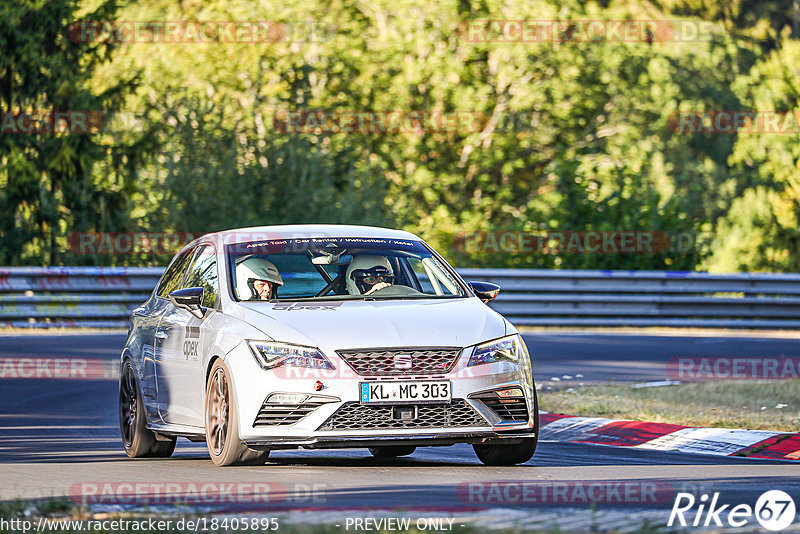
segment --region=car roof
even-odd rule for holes
[[[296,225],[281,225],[250,227],[234,229],[208,234],[199,239],[211,238],[218,242],[231,243],[237,243],[255,241],[263,241],[275,239],[340,237],[355,237],[422,240],[417,236],[407,231],[368,226],[328,224],[300,224]]]

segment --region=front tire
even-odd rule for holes
[[[263,465],[269,456],[269,451],[257,451],[250,449],[240,441],[238,429],[238,417],[235,398],[231,380],[228,370],[222,360],[218,359],[214,364],[209,375],[206,392],[205,417],[206,442],[212,461],[218,466],[251,465]]]
[[[119,412],[120,426],[123,444],[127,455],[132,458],[167,458],[171,456],[176,446],[176,438],[170,438],[160,441],[153,432],[147,428],[144,405],[140,394],[136,376],[131,361],[129,360],[124,363],[120,379],[119,396]]]
[[[537,448],[539,433],[539,422],[538,399],[535,389],[533,390],[533,409],[530,416],[533,417],[533,437],[523,439],[520,443],[514,444],[477,444],[473,445],[474,450],[479,459],[484,465],[491,466],[508,466],[522,464],[528,462],[533,456]]]
[[[537,444],[537,438],[524,438],[521,443],[508,445],[504,444],[479,444],[473,445],[475,453],[483,464],[489,466],[508,466],[521,464],[530,460],[533,456],[535,452]]]
[[[381,446],[379,447],[372,447],[368,449],[372,456],[376,458],[393,458],[411,455],[416,450],[416,446]]]

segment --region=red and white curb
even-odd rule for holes
[[[671,424],[572,416],[540,412],[540,440],[562,441],[691,453],[786,460],[800,460],[800,434],[771,431],[689,427]]]

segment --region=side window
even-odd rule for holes
[[[456,281],[445,271],[437,260],[432,257],[428,257],[421,260],[416,258],[408,258],[408,261],[418,279],[422,288],[423,293],[429,294],[454,296],[460,294]]]
[[[189,262],[195,249],[190,249],[180,255],[170,264],[159,285],[157,295],[166,299],[170,292],[180,288]]]
[[[216,263],[216,256],[213,247],[206,245],[200,249],[187,273],[183,287],[200,287],[204,288],[203,302],[204,307],[211,308],[215,306],[216,301],[218,294],[218,283]]]
[[[427,270],[419,259],[415,258],[408,258],[408,262],[415,274],[421,286],[423,292],[427,294],[436,294]]]

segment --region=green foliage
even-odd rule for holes
[[[139,160],[139,147],[120,144],[96,134],[82,133],[57,134],[41,133],[9,133],[0,135],[0,236],[0,264],[58,264],[61,260],[67,232],[77,228],[117,228],[126,224],[130,208],[128,204],[133,176],[122,171],[123,166]],[[88,112],[102,116],[121,105],[123,94],[132,87],[131,81],[123,78],[99,92],[90,90],[88,86],[98,67],[109,59],[110,45],[76,42],[68,38],[67,28],[77,20],[78,0],[9,0],[0,5],[0,111],[9,115],[43,112]],[[88,15],[93,20],[114,18],[117,8],[116,1],[107,0]],[[108,173],[98,181],[92,172],[101,162]]]
[[[65,236],[74,231],[182,231],[195,233],[241,226],[301,222],[346,222],[400,227],[416,232],[462,266],[637,269],[798,270],[798,136],[682,133],[669,129],[676,112],[753,109],[797,109],[799,49],[789,0],[714,2],[702,0],[667,0],[644,4],[622,0],[514,2],[503,0],[378,1],[367,3],[307,0],[277,4],[263,0],[141,0],[117,10],[112,1],[15,1],[0,10],[0,76],[11,71],[16,100],[2,101],[4,107],[116,108],[140,117],[140,128],[93,136],[0,138],[2,195],[0,263],[163,263],[164,258],[143,256],[80,257],[61,254]],[[712,244],[699,241],[693,249],[651,254],[466,254],[456,249],[453,238],[461,232],[492,231],[649,231],[716,236]],[[667,20],[679,18],[712,23],[710,39],[691,42],[471,42],[464,32],[478,20]],[[197,21],[271,20],[288,24],[287,38],[269,43],[123,43],[113,50],[101,43],[74,44],[62,36],[80,6],[86,20]],[[273,122],[285,112],[306,110],[476,112],[476,128],[394,133],[281,132]]]
[[[794,32],[793,38],[800,38],[800,8],[794,0],[775,0],[771,1],[755,0],[730,0],[723,2],[712,0],[659,0],[658,2],[665,10],[679,16],[688,16],[723,23],[727,31],[735,33],[744,39],[754,40],[766,49],[770,49],[780,45],[780,34],[788,29]]]
[[[366,224],[381,225],[386,218],[384,205],[385,183],[377,170],[363,164],[355,150],[331,151],[322,144],[305,138],[260,136],[256,124],[239,123],[235,130],[226,129],[221,121],[228,114],[224,106],[209,110],[203,102],[191,99],[174,104],[164,118],[175,127],[169,128],[169,139],[164,140],[158,160],[164,174],[156,209],[149,214],[155,226],[170,226],[178,231],[201,233],[237,227],[310,222],[341,223],[357,220]]]
[[[749,75],[740,79],[737,88],[749,110],[789,112],[783,124],[794,125],[794,133],[740,134],[730,160],[735,172],[748,179],[739,181],[748,188],[732,202],[731,209],[719,222],[714,254],[708,261],[709,269],[727,271],[759,271],[800,272],[800,112],[800,41],[789,40],[787,32],[784,47],[774,51],[753,67]]]

